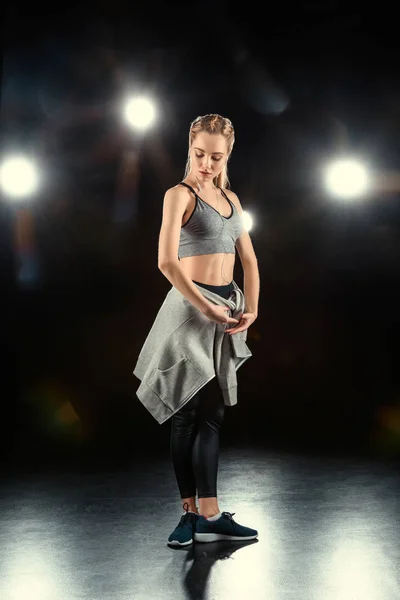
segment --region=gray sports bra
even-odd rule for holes
[[[196,202],[195,207],[187,222],[181,228],[178,258],[200,255],[218,253],[230,253],[235,254],[235,244],[244,229],[243,221],[235,206],[229,199],[222,189],[218,188],[231,205],[232,209],[231,215],[228,218],[223,216],[209,204],[201,199],[192,187],[182,181],[180,184],[185,186],[194,194]]]

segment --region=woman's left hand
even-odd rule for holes
[[[233,328],[225,330],[225,333],[230,333],[228,334],[232,335],[241,331],[243,331],[247,330],[252,323],[256,320],[257,316],[253,313],[243,313],[240,317],[238,324],[233,327]]]

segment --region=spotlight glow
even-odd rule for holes
[[[244,209],[242,218],[244,226],[246,231],[249,232],[252,230],[253,226],[253,218],[249,212],[245,210]]]
[[[152,126],[156,119],[156,109],[153,101],[145,97],[137,97],[126,102],[125,109],[125,117],[129,124],[136,129],[141,130],[145,130]]]
[[[2,189],[5,194],[13,198],[19,198],[27,196],[35,192],[38,186],[38,173],[35,164],[29,159],[21,155],[6,158],[3,162],[0,168],[0,184]]]
[[[329,192],[336,196],[344,198],[354,198],[363,195],[368,189],[370,182],[370,177],[366,167],[359,161],[355,159],[342,159],[334,162],[325,168],[325,184]]]

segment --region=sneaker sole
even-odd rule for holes
[[[189,545],[193,543],[193,540],[190,540],[186,542],[179,542],[178,540],[174,540],[172,541],[168,541],[167,543],[168,545],[177,546],[185,546]]]
[[[223,540],[244,541],[252,540],[258,537],[258,533],[254,535],[248,536],[233,536],[221,534],[195,533],[194,538],[195,536],[195,541],[202,542],[211,542]]]

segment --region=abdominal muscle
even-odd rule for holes
[[[233,279],[234,268],[236,255],[232,253],[213,253],[215,254],[200,255],[180,258],[180,265],[189,278],[200,283],[219,286],[224,285],[228,285]],[[188,208],[185,212],[182,221],[182,226],[187,222],[194,209],[194,199],[188,203]]]
[[[180,259],[180,265],[189,278],[200,283],[219,286],[224,285],[228,285],[233,280],[233,276],[235,260],[235,254],[216,253],[212,254],[184,257]]]

